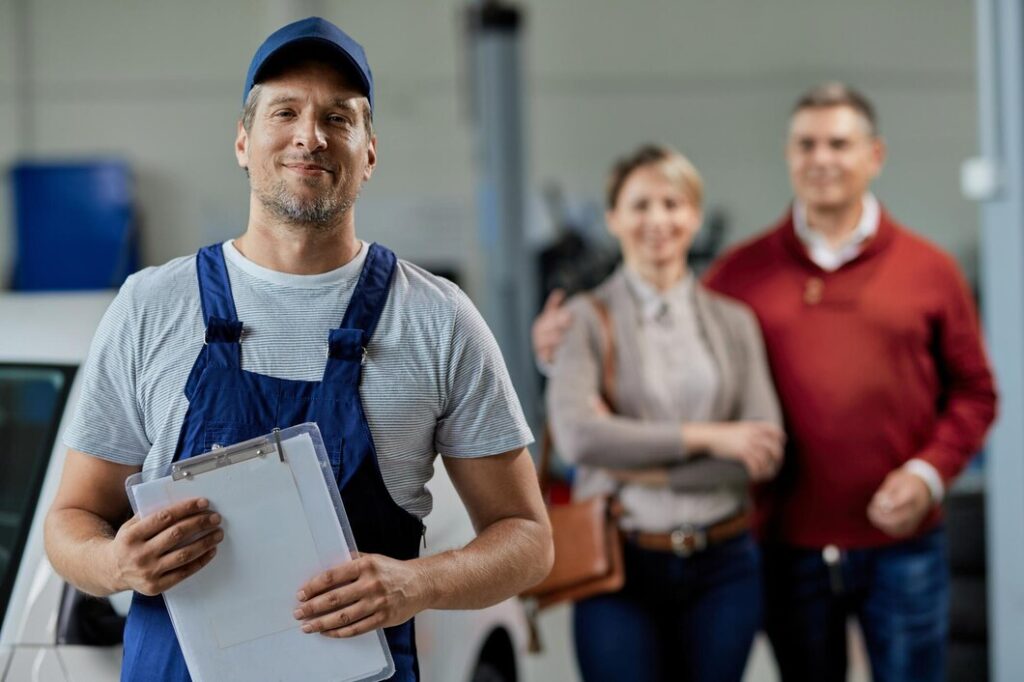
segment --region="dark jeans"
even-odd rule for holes
[[[574,628],[577,657],[584,682],[659,682],[663,681],[728,682],[741,680],[751,646],[762,615],[759,551],[748,533],[684,559],[671,553],[643,550],[627,542],[625,549],[626,584],[620,592],[581,601],[575,605]]]
[[[867,647],[874,682],[938,682],[944,679],[950,581],[944,530],[940,528],[921,536],[889,547],[844,551],[836,568],[828,568],[821,551],[779,546],[764,546],[766,626],[784,682],[838,682],[846,679],[847,655],[847,618],[852,615],[858,619]]]

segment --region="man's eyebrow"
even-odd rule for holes
[[[355,101],[359,99],[358,97],[340,98],[341,97],[333,99],[333,105],[338,108],[346,109],[356,111],[358,108]]]
[[[338,97],[332,100],[332,106],[338,108],[356,111],[358,107],[356,103],[359,97],[348,97],[346,98]],[[294,102],[300,99],[298,96],[290,94],[282,94],[269,100],[267,107],[273,107]]]
[[[280,105],[289,103],[297,100],[297,97],[287,94],[282,94],[270,100],[267,105],[269,107],[279,106]]]

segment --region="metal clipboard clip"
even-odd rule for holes
[[[281,462],[285,462],[284,450],[281,441],[279,428],[275,428],[270,436],[252,441],[248,441],[235,445],[216,449],[208,453],[177,462],[172,465],[171,472],[172,480],[177,481],[192,478],[203,473],[242,462],[257,457],[264,457],[271,454],[277,454]]]

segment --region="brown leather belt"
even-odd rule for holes
[[[671,552],[682,557],[688,557],[713,545],[721,543],[739,536],[750,528],[750,516],[746,513],[742,513],[707,527],[700,527],[692,525],[684,525],[666,533],[657,533],[634,531],[626,533],[626,538],[638,547],[649,550]]]

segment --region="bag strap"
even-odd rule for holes
[[[593,294],[585,294],[586,298],[597,314],[601,339],[600,347],[601,357],[601,396],[609,408],[614,408],[616,382],[615,339],[610,311],[605,303]],[[538,468],[539,487],[545,499],[550,489],[550,478],[549,469],[553,447],[553,441],[549,423],[545,422],[541,440],[541,450]]]
[[[549,423],[545,422],[541,440],[541,449],[540,458],[538,464],[538,481],[542,497],[547,500],[550,487],[550,479],[549,468],[551,460],[552,440]]]
[[[602,340],[601,348],[602,362],[602,384],[601,389],[602,397],[610,409],[614,410],[616,395],[616,373],[615,340],[614,330],[610,312],[606,304],[596,296],[588,293],[587,298],[597,314]]]

